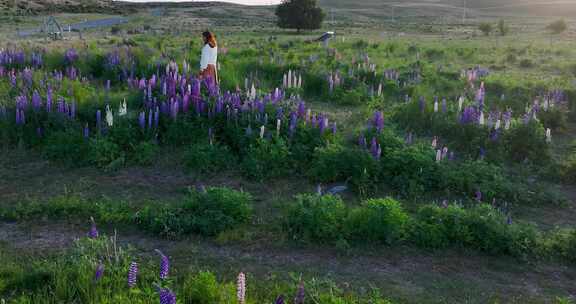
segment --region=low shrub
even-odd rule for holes
[[[328,195],[323,196],[311,194],[312,195],[301,195],[296,197],[296,201],[289,206],[285,219],[285,228],[289,235],[296,240],[310,242],[333,243],[344,238],[343,231],[343,226],[347,213],[347,209],[342,199],[336,196]]]
[[[372,199],[364,202],[361,207],[353,209],[346,221],[346,234],[353,240],[360,242],[368,241],[387,244],[390,245],[398,242],[404,239],[408,235],[410,219],[408,215],[402,208],[399,202],[390,198],[384,199]]]
[[[184,162],[187,168],[202,173],[217,172],[232,167],[235,163],[235,157],[227,146],[216,144],[211,145],[207,143],[191,145],[184,155]]]
[[[250,145],[244,155],[241,163],[242,173],[248,178],[262,181],[267,178],[279,177],[285,175],[288,171],[290,167],[289,157],[290,153],[287,145],[283,139],[275,137],[271,140],[257,140]]]
[[[60,131],[48,135],[43,147],[43,154],[47,159],[70,166],[83,166],[89,164],[89,159],[87,156],[90,152],[90,146],[88,140],[84,138],[80,132]]]

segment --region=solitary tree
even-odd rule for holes
[[[323,10],[317,6],[317,0],[283,0],[283,2],[277,7],[276,12],[278,19],[277,23],[280,28],[296,29],[299,33],[302,30],[311,30],[320,28],[325,17]]]
[[[567,26],[566,22],[562,19],[560,19],[548,25],[546,28],[548,30],[553,34],[557,35],[562,33],[567,30]]]
[[[492,31],[493,31],[493,27],[492,24],[488,23],[482,23],[479,25],[479,29],[484,35],[489,36]]]
[[[498,24],[498,30],[500,35],[502,36],[506,36],[509,31],[509,27],[508,26],[505,22],[504,19],[500,19],[499,23]]]

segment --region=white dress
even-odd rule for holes
[[[205,44],[203,48],[202,47],[202,52],[200,64],[200,70],[203,71],[211,64],[215,66],[216,68],[217,58],[217,52],[218,48],[216,47],[212,48],[209,44]]]

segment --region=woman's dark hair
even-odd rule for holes
[[[206,31],[202,33],[202,35],[205,39],[207,45],[208,44],[213,48],[217,46],[217,42],[214,35],[210,32],[208,31]]]

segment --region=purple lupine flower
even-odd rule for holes
[[[137,282],[137,278],[139,270],[138,269],[138,264],[135,262],[131,262],[131,263],[128,270],[128,277],[127,281],[128,285],[129,288],[133,288],[136,286]]]
[[[64,59],[66,64],[70,65],[77,61],[79,57],[77,51],[73,48],[67,49],[64,55]]]
[[[46,95],[46,112],[50,113],[51,112],[52,104],[52,91],[51,87],[48,87]]]
[[[381,148],[379,144],[377,142],[376,138],[373,137],[371,141],[370,151],[371,155],[376,159],[379,159],[381,154]]]
[[[37,111],[40,109],[41,105],[41,98],[38,92],[38,91],[35,90],[32,97],[32,105],[34,110]]]
[[[101,130],[101,125],[102,119],[101,110],[97,110],[96,113],[96,122],[97,128],[100,133]]]
[[[380,133],[383,130],[384,126],[384,117],[382,112],[381,111],[377,111],[374,115],[373,121],[373,125],[376,130]]]
[[[490,140],[494,142],[498,140],[499,134],[498,130],[494,129],[493,128],[490,132]]]
[[[41,138],[43,135],[43,131],[41,127],[37,127],[36,132],[38,137]]]
[[[479,190],[478,189],[475,193],[475,199],[477,202],[481,202],[482,200],[482,192]]]
[[[83,136],[86,140],[87,139],[90,137],[90,132],[88,124],[85,124],[84,128],[83,129]]]
[[[442,112],[445,113],[447,112],[447,102],[446,98],[443,98],[442,101]]]
[[[332,125],[331,130],[332,130],[332,134],[335,136],[337,133],[337,124],[335,121]]]
[[[157,106],[154,114],[154,127],[157,129],[159,125],[160,114],[160,110]]]
[[[359,139],[359,146],[363,148],[363,149],[367,149],[367,140],[365,136],[361,136]]]
[[[159,291],[160,304],[176,304],[176,297],[175,295],[170,289],[166,288],[160,288]]]
[[[482,161],[485,157],[485,153],[486,154],[485,150],[482,146],[480,149],[479,156],[479,157]]]
[[[98,264],[95,272],[94,281],[98,281],[103,277],[104,271],[104,266],[102,262],[100,260],[99,264]]]
[[[141,112],[139,115],[139,124],[140,128],[144,131],[146,128],[146,117],[145,112]]]
[[[280,295],[280,297],[279,295],[275,301],[275,304],[285,304],[284,296],[283,295]]]
[[[306,106],[304,101],[302,101],[298,104],[298,108],[297,113],[298,117],[302,119],[303,118],[306,116]]]
[[[507,223],[506,221],[507,225],[512,225],[513,222],[511,216],[508,216],[507,219]]]
[[[419,108],[421,113],[423,113],[425,110],[425,101],[424,97],[420,97],[419,100]]]
[[[155,251],[159,254],[161,259],[160,264],[160,271],[159,273],[160,279],[164,280],[168,278],[169,272],[169,267],[170,261],[169,263],[169,258],[163,254],[160,250],[156,249]]]
[[[298,119],[298,115],[294,112],[293,111],[290,115],[289,132],[290,137],[292,137],[297,127]]]
[[[91,222],[91,227],[88,234],[88,237],[92,239],[95,239],[99,237],[99,233],[97,229],[95,221],[93,217],[90,218]]]
[[[295,295],[294,304],[304,304],[305,294],[304,284],[303,281],[300,281],[296,296]]]

